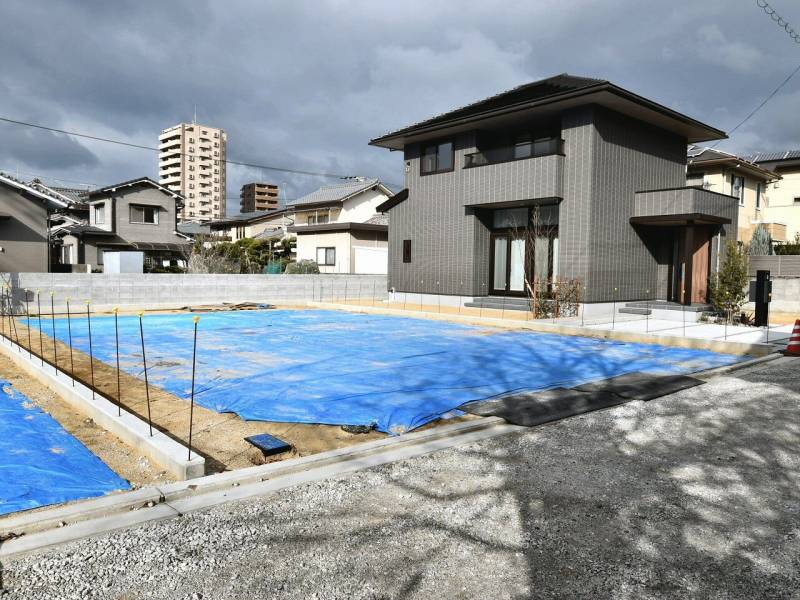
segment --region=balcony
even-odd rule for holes
[[[492,148],[477,152],[466,154],[464,168],[471,168],[539,157],[553,155],[564,155],[564,141],[559,138],[544,138],[525,143]]]
[[[464,206],[495,208],[517,205],[535,200],[563,198],[563,174],[565,157],[561,154],[551,154],[540,156],[488,163],[480,168],[462,169],[461,195]]]
[[[635,194],[634,213],[629,222],[638,225],[684,225],[689,223],[700,224],[732,224],[736,226],[738,211],[738,199],[732,196],[710,191],[701,187],[681,187],[664,189],[640,191]]]

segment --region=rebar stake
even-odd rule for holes
[[[92,400],[96,399],[95,398],[95,391],[94,368],[92,334],[91,329],[90,306],[90,301],[86,299],[87,319],[89,342],[90,366],[91,381],[92,393]]]
[[[615,328],[616,303],[617,292],[618,288],[615,287],[613,290],[613,298],[612,319],[612,330],[616,329]]]
[[[189,433],[188,444],[188,459],[191,460],[193,425],[193,414],[194,400],[195,384],[196,362],[197,336],[198,324],[200,320],[199,316],[193,317],[194,327],[193,352],[191,388],[190,413]]]
[[[9,284],[8,288],[9,302],[10,316],[10,320],[14,336],[16,340],[17,347],[18,353],[22,353],[22,347],[20,343],[16,320],[14,312],[13,293],[13,289]]]
[[[71,320],[70,301],[70,297],[65,297],[68,323],[68,336],[70,355],[70,365],[72,381],[72,386],[75,387],[75,377],[74,362],[73,349],[71,329]]]
[[[29,354],[29,358],[32,359],[32,349],[31,334],[30,319],[29,300],[28,296],[30,289],[29,291],[26,287],[25,292],[25,298],[26,310],[27,322],[28,344]]]
[[[118,416],[121,416],[121,395],[120,372],[119,345],[118,320],[118,314],[119,308],[115,307],[111,310],[114,314],[115,330],[116,363],[117,393],[117,398]]]
[[[40,349],[40,354],[41,366],[44,367],[43,346],[43,336],[42,332],[41,311],[40,294],[40,290],[36,290],[37,308],[37,315],[39,327]]]
[[[144,377],[145,379],[146,395],[148,414],[148,424],[151,438],[153,434],[152,427],[151,411],[149,389],[145,348],[143,329],[143,310],[138,313],[140,328],[140,334],[143,358]]]
[[[51,307],[51,319],[53,338],[53,345],[54,359],[55,373],[57,378],[58,372],[57,347],[56,340],[55,316],[54,313],[54,291],[50,291]]]

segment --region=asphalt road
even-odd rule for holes
[[[276,495],[237,503],[11,561],[3,567],[3,582],[9,598],[453,598],[800,598],[800,359],[780,359],[650,403],[635,403],[319,483],[301,486]]]

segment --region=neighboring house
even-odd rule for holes
[[[183,198],[178,194],[145,177],[91,191],[88,195],[89,223],[65,227],[60,234],[64,264],[76,264],[87,265],[93,271],[103,270],[105,252],[143,251],[145,268],[149,270],[167,267],[185,266],[187,255],[191,248],[191,241],[177,232],[177,217],[183,204]]]
[[[723,193],[733,196],[738,199],[738,216],[737,239],[744,244],[749,243],[756,227],[760,224],[764,224],[775,240],[785,241],[786,227],[773,221],[767,210],[767,190],[770,183],[781,179],[779,175],[744,158],[729,153],[700,146],[689,146],[687,153],[687,186],[701,186],[712,191]]]
[[[294,212],[295,224],[288,229],[297,235],[297,260],[314,260],[322,273],[345,273],[382,274],[387,272],[388,240],[388,226],[385,218],[377,214],[377,207],[391,196],[392,192],[377,179],[358,177],[343,183],[325,186],[288,204],[286,209]]]
[[[193,240],[197,239],[199,237],[208,237],[212,234],[210,224],[191,221],[186,221],[184,222],[179,222],[177,228],[177,232],[181,235]]]
[[[686,145],[725,137],[724,132],[604,80],[584,78],[564,74],[528,84],[373,139],[369,144],[404,152],[406,190],[379,207],[389,214],[389,286],[400,292],[459,296],[524,295],[531,279],[579,279],[586,302],[605,302],[657,298],[687,303],[707,301],[709,275],[718,265],[719,250],[726,240],[735,238],[739,201],[728,194],[686,185]],[[546,215],[546,227],[536,223],[535,214]]]
[[[293,213],[286,210],[271,210],[269,211],[258,211],[238,214],[222,220],[214,221],[209,224],[212,234],[218,241],[228,241],[235,242],[248,238],[281,240],[288,237],[287,228],[294,223]]]
[[[772,222],[784,224],[786,231],[785,240],[791,242],[800,234],[800,150],[767,153],[762,152],[749,156],[748,159],[763,168],[777,173],[781,178],[772,182],[767,186],[768,200],[767,214]]]
[[[50,267],[49,230],[51,217],[69,206],[61,197],[42,190],[0,172],[0,272],[48,272]]]

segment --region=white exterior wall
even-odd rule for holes
[[[336,222],[346,222],[363,223],[375,215],[377,206],[387,200],[388,196],[379,190],[375,190],[369,189],[354,197],[349,199],[344,202],[341,210],[336,218]]]
[[[325,233],[297,235],[297,260],[311,260],[316,262],[316,250],[320,247],[336,247],[336,264],[332,266],[319,265],[320,273],[351,273],[351,245],[349,232],[331,232]]]
[[[786,233],[787,241],[792,242],[795,236],[800,234],[800,202],[795,203],[793,198],[800,198],[800,172],[781,172],[783,179],[768,185],[768,206],[766,211],[769,221],[786,225]]]

